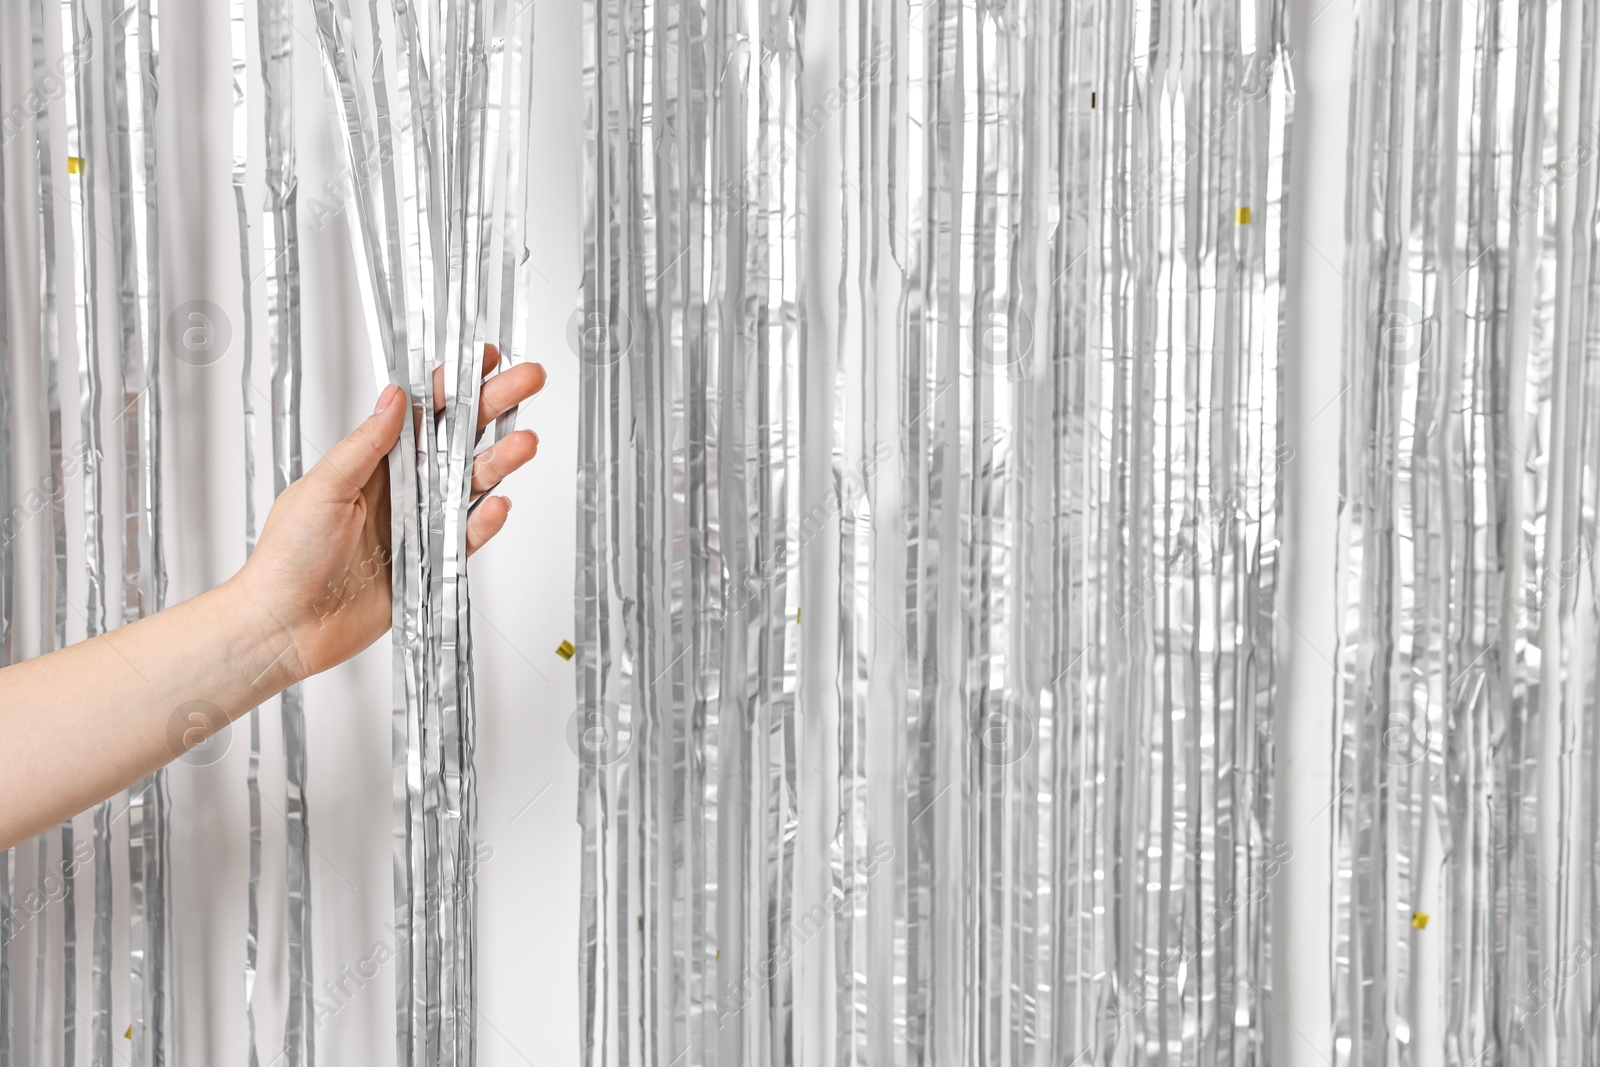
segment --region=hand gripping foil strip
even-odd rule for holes
[[[568,333],[581,365],[577,697],[569,738],[579,758],[584,859],[580,922],[586,1063],[1261,1062],[1271,1038],[1269,892],[1290,852],[1272,837],[1272,744],[1278,488],[1292,457],[1280,445],[1284,198],[1293,105],[1282,5],[839,0],[759,5],[590,0],[584,5],[585,261],[583,298]]]
[[[499,0],[371,12],[364,36],[357,41],[347,0],[318,0],[315,7],[325,69],[355,182],[353,242],[379,377],[402,386],[410,400],[407,430],[390,461],[393,513],[395,641],[394,767],[398,1054],[401,1064],[471,1064],[475,1058],[475,785],[472,768],[474,716],[465,539],[472,457],[477,437],[482,344],[516,321],[515,286],[504,283],[518,242],[507,214],[521,211],[524,161],[508,159],[508,143],[526,139],[525,106],[505,104],[524,90],[532,13]],[[434,371],[442,371],[443,414],[431,418]]]

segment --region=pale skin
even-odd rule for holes
[[[406,411],[402,392],[391,384],[380,395],[374,413],[277,498],[261,532],[257,549],[236,575],[205,593],[125,627],[0,671],[0,849],[10,848],[135,783],[287,687],[350,659],[389,631],[391,619],[389,478],[386,457],[401,436]],[[546,379],[542,365],[524,362],[486,380],[481,392],[479,429],[541,390]],[[534,457],[538,441],[533,432],[520,429],[476,457],[471,484],[475,500]],[[508,498],[491,494],[472,513],[466,533],[468,553],[478,550],[505,526],[512,506]],[[444,404],[442,371],[433,379],[436,417]],[[491,347],[485,351],[484,373],[498,365],[500,355]],[[195,707],[217,709],[217,714],[193,715]]]

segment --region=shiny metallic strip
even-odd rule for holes
[[[46,513],[41,564],[41,653],[66,646],[67,562],[61,400],[54,177],[58,165],[50,134],[48,110],[35,121],[38,168],[39,212],[39,270],[41,391],[39,398],[44,462],[42,484],[54,487]],[[73,1005],[76,985],[74,915],[67,903],[74,893],[73,869],[63,864],[63,1064],[71,1064],[76,1021]],[[53,942],[45,926],[36,937],[33,1062],[43,1063],[47,966]],[[46,54],[46,0],[32,0],[31,12],[33,83],[36,92],[43,93],[49,76]],[[49,876],[48,842],[40,838],[38,876],[42,896]],[[72,831],[70,820],[60,828],[64,855],[71,853]],[[73,53],[74,65],[88,55]]]
[[[74,254],[79,270],[75,294],[80,418],[82,434],[87,595],[85,612],[86,636],[91,639],[105,631],[105,579],[100,390],[98,231],[96,224],[94,110],[91,73],[92,63],[79,64],[72,77],[64,79],[68,156],[80,160],[75,180],[69,179],[69,198]],[[105,800],[93,810],[95,914],[92,936],[91,1063],[96,1067],[108,1067],[111,1055],[111,1018],[112,886],[110,802]],[[63,0],[60,8],[63,48],[69,40],[76,56],[92,56],[95,48],[84,0]]]
[[[12,425],[13,401],[10,386],[11,353],[7,301],[0,300],[0,404],[0,441],[5,443],[5,457],[0,462],[0,515],[8,516],[8,528],[0,547],[0,668],[14,663],[14,621],[16,566],[14,539],[9,528],[9,517],[15,514],[14,491],[9,459],[13,446]],[[13,1033],[15,1022],[15,992],[13,982],[13,896],[16,870],[14,849],[0,850],[0,1067],[12,1067],[14,1060]],[[9,267],[7,248],[7,200],[4,164],[0,159],[0,293],[8,293]]]
[[[147,397],[142,409],[142,452],[146,466],[143,481],[147,528],[151,611],[165,608],[167,584],[162,484],[161,386],[162,308],[159,193],[156,121],[160,84],[159,57],[160,0],[138,0],[137,69],[139,114],[136,125],[143,203],[143,216],[136,218],[137,242],[146,259],[141,279],[140,312],[145,334]],[[144,857],[148,932],[146,943],[146,997],[140,1008],[148,1035],[151,1067],[164,1067],[167,1060],[169,965],[172,939],[167,879],[171,833],[166,769],[152,775]]]
[[[264,124],[266,201],[262,213],[263,249],[267,282],[268,348],[271,353],[271,396],[275,494],[280,494],[303,473],[300,420],[301,363],[299,247],[297,233],[297,176],[293,128],[292,70],[294,27],[288,8],[266,1],[257,8]],[[288,993],[284,1034],[285,1062],[294,1067],[315,1067],[315,1027],[310,1024],[315,987],[312,947],[310,863],[311,857],[306,792],[307,748],[302,689],[294,685],[280,696],[286,775],[288,938]]]
[[[116,307],[121,395],[119,420],[122,439],[122,542],[123,572],[121,618],[124,625],[145,616],[152,588],[146,568],[146,538],[154,523],[143,483],[149,464],[144,453],[150,425],[142,414],[148,389],[147,358],[141,331],[150,314],[146,285],[139,261],[140,232],[145,220],[145,184],[134,171],[135,154],[144,164],[138,11],[113,0],[101,4],[103,31],[109,39],[102,75],[106,115],[111,218],[109,227],[117,282]],[[129,997],[134,1010],[128,1032],[134,1065],[148,1064],[147,987],[148,940],[150,936],[147,850],[154,846],[154,805],[146,803],[155,781],[148,777],[127,790],[129,905]],[[129,82],[130,59],[137,76]]]
[[[238,235],[241,288],[241,359],[240,386],[243,419],[245,524],[244,529],[246,559],[254,552],[258,534],[255,499],[256,483],[256,426],[253,373],[255,350],[254,319],[254,276],[250,234],[250,210],[245,199],[250,157],[248,25],[245,0],[232,0],[230,10],[233,104],[232,139],[232,179]],[[244,996],[247,1030],[247,1056],[250,1067],[258,1067],[260,1060],[254,1000],[260,952],[260,886],[262,863],[262,801],[260,791],[261,735],[258,707],[248,712],[250,728],[246,783],[249,818],[247,902],[244,977]]]

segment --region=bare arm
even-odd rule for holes
[[[295,682],[345,661],[388,631],[390,620],[388,453],[398,439],[405,419],[400,392],[390,386],[380,398],[376,412],[279,497],[266,521],[256,552],[237,575],[213,590],[126,627],[0,671],[0,849],[8,848],[134,783]],[[484,384],[479,428],[542,388],[546,376],[538,364],[522,364]],[[472,491],[481,495],[534,456],[538,438],[519,430],[477,458]],[[466,536],[472,552],[501,530],[511,510],[508,499],[493,496],[473,513]],[[442,378],[436,375],[436,409],[443,405]],[[485,371],[499,361],[491,348],[485,358]]]

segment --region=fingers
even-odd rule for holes
[[[480,399],[478,428],[481,432],[487,425],[504,412],[510,410],[540,391],[546,383],[546,372],[539,363],[523,363],[509,369],[485,382]]]
[[[545,385],[547,376],[541,364],[524,362],[484,382],[480,398],[477,431],[481,432],[494,419],[539,392]],[[444,367],[439,367],[433,372],[434,410],[436,415],[443,412],[445,404]],[[501,363],[501,354],[495,345],[486,344],[481,372],[486,376]]]
[[[467,547],[469,557],[492,538],[504,527],[511,509],[511,503],[508,498],[500,496],[487,498],[472,514],[468,522],[467,535]]]
[[[538,438],[532,431],[518,430],[477,456],[474,462],[471,491],[474,496],[490,491],[507,476],[531,460],[537,452]]]
[[[391,383],[380,394],[374,414],[326,453],[309,473],[323,480],[333,479],[359,492],[372,477],[378,466],[397,442],[404,422],[405,407],[402,391]]]
[[[443,412],[446,400],[444,373],[444,365],[434,369],[432,377],[433,388],[434,410],[436,415]],[[494,344],[486,344],[480,373],[485,376],[499,364],[502,355]]]

